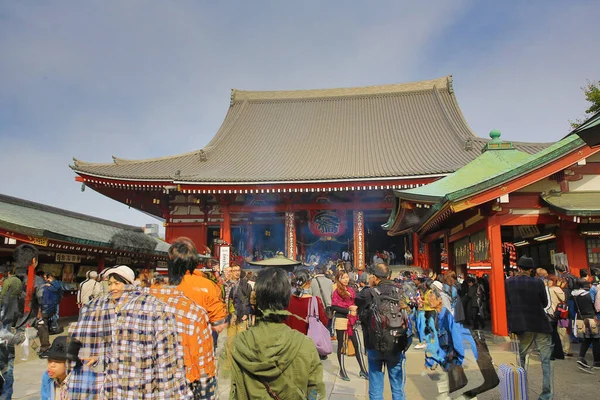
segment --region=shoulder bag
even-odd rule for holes
[[[308,323],[308,329],[307,336],[311,338],[314,342],[319,355],[324,356],[332,353],[332,344],[329,331],[322,323],[319,318],[318,305],[318,301],[315,296],[312,296],[309,302],[309,307],[307,315]]]

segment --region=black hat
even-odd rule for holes
[[[50,359],[57,360],[74,361],[78,363],[82,363],[81,362],[78,356],[82,343],[74,338],[66,336],[57,336],[54,340],[50,348],[46,351],[40,354],[40,358]]]
[[[533,258],[528,257],[524,255],[518,260],[518,267],[522,269],[527,270],[534,269],[534,262]]]

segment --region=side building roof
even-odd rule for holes
[[[461,201],[474,195],[495,188],[510,180],[538,169],[586,145],[584,141],[577,135],[571,135],[552,145],[534,155],[528,155],[514,149],[511,143],[501,141],[499,132],[493,132],[489,135],[494,138],[488,143],[479,157],[452,174],[434,182],[415,189],[393,191],[397,199],[397,209],[392,212],[388,221],[383,227],[391,236],[405,230],[402,226],[402,221],[398,219],[406,217],[399,210],[402,200],[426,203],[432,205],[424,212],[409,226],[413,229],[420,229],[435,216],[448,207],[452,209]]]
[[[248,91],[232,90],[230,107],[223,123],[214,138],[202,149],[179,155],[143,160],[125,160],[114,156],[112,163],[97,164],[76,160],[71,167],[78,174],[112,179],[146,181],[171,181],[175,183],[282,183],[322,181],[348,181],[378,178],[396,178],[444,175],[455,171],[477,157],[480,149],[488,140],[476,136],[465,121],[454,94],[451,75],[437,79],[410,83],[355,88],[289,91]],[[517,148],[530,154],[543,150],[548,144],[532,143],[514,143]]]
[[[142,228],[119,223],[65,210],[34,202],[0,194],[0,227],[20,234],[48,238],[83,245],[93,246],[140,253],[165,255],[169,248],[169,244],[145,234]]]

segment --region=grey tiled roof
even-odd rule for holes
[[[145,234],[141,227],[131,226],[57,208],[13,197],[0,194],[0,227],[23,234],[44,237],[73,243],[152,254],[153,253],[166,253],[169,248],[169,244]]]
[[[230,108],[221,127],[209,144],[202,149],[181,155],[134,161],[114,157],[113,163],[99,164],[76,160],[72,168],[78,173],[109,178],[140,180],[166,180],[178,182],[217,183],[289,182],[408,177],[451,173],[474,159],[488,140],[475,136],[464,119],[453,92],[451,76],[413,83],[342,89],[262,92],[232,91]],[[545,144],[516,142],[516,148],[533,154],[544,148]],[[467,150],[467,141],[472,142],[471,150]]]

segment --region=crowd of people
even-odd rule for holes
[[[244,270],[238,265],[226,266],[222,276],[215,269],[199,269],[201,258],[190,238],[178,238],[170,245],[167,277],[136,272],[123,264],[99,272],[89,271],[80,286],[77,300],[80,310],[77,322],[71,325],[67,334],[50,341],[62,293],[55,276],[37,272],[29,316],[34,318],[40,341],[39,357],[48,359],[48,368],[41,380],[42,399],[123,399],[146,398],[169,399],[213,399],[217,397],[217,364],[231,373],[230,399],[273,398],[325,398],[322,362],[335,350],[341,380],[351,380],[346,370],[346,359],[355,358],[359,368],[358,378],[368,380],[370,399],[383,399],[384,369],[388,373],[393,399],[404,399],[405,353],[415,338],[417,348],[426,348],[425,367],[446,370],[463,363],[468,342],[476,355],[476,348],[463,324],[471,324],[474,330],[483,329],[489,316],[489,283],[485,277],[461,279],[452,270],[443,275],[404,272],[393,278],[389,266],[380,259],[365,268],[354,269],[347,262],[302,267],[291,273],[279,268],[265,268],[256,273]],[[600,334],[596,323],[600,309],[597,272],[577,278],[558,266],[556,275],[534,267],[532,258],[521,257],[517,271],[505,279],[509,330],[518,336],[521,361],[535,345],[541,356],[543,377],[542,399],[553,398],[552,360],[571,356],[571,336],[581,344],[576,363],[585,373],[600,367]],[[10,267],[0,293],[2,325],[0,340],[1,399],[11,399],[12,392],[15,346],[25,341],[24,318],[25,285]],[[38,266],[38,253],[33,245],[20,245],[14,252],[14,267]],[[227,332],[222,358],[216,359],[217,339],[221,332]],[[438,383],[440,398],[447,396],[448,387]],[[584,356],[592,346],[593,364],[589,364]]]

